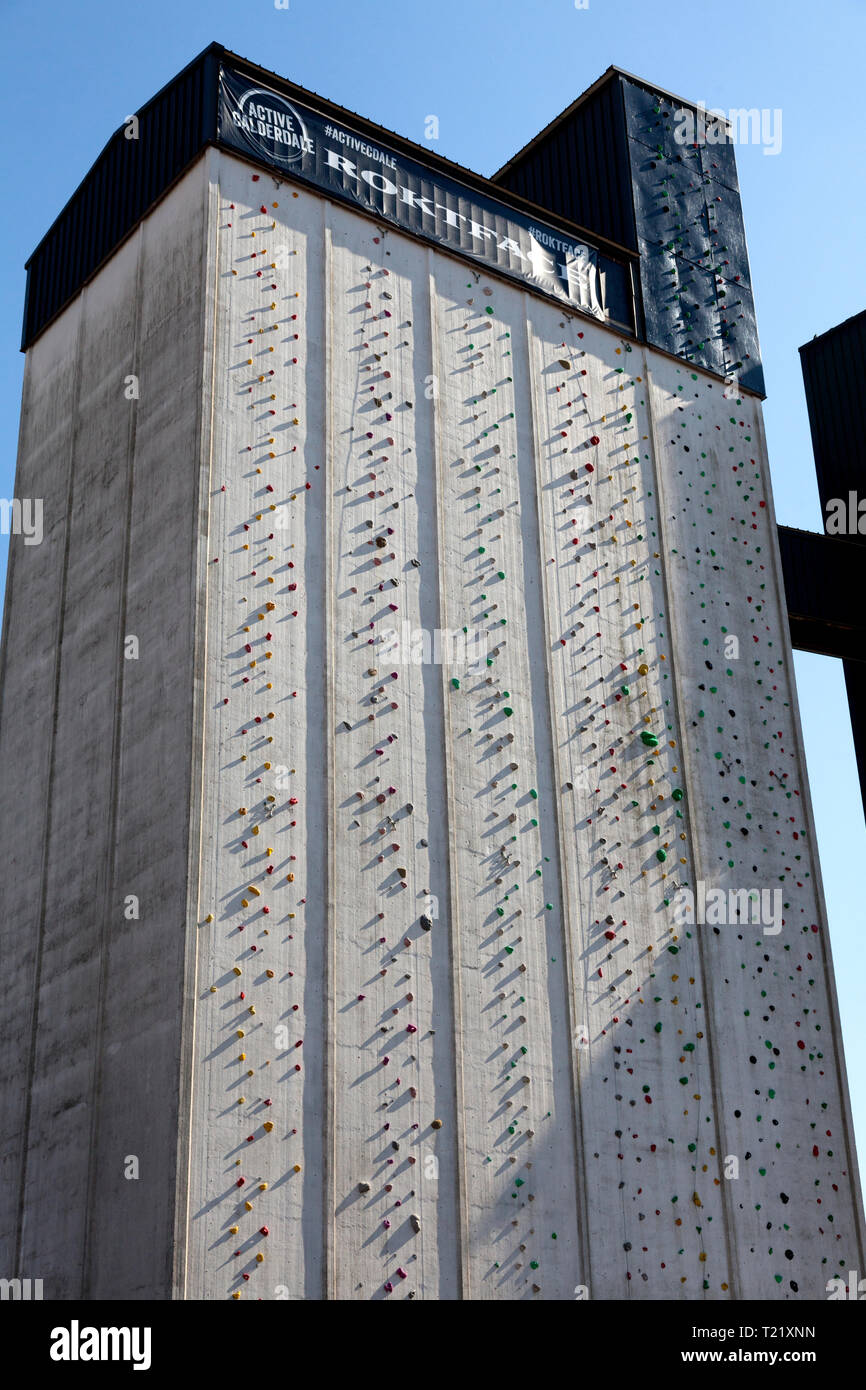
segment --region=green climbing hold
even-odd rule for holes
[[[676,788],[671,792],[671,796],[674,801],[678,802],[682,800],[684,796],[684,791],[680,788]]]
[[[458,678],[452,678],[451,682],[453,689],[460,689],[460,682]]]
[[[664,862],[667,858],[666,852],[662,849],[658,849],[656,852],[656,857],[659,862]]]
[[[657,747],[659,742],[657,736],[648,731],[643,731],[640,736],[645,746],[652,748]]]

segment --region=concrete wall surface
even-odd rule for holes
[[[222,152],[209,151],[28,354],[18,490],[64,489],[40,548],[15,544],[4,636],[2,841],[12,862],[2,905],[15,985],[6,1010],[3,1219],[18,1272],[55,1281],[59,1296],[308,1299],[817,1299],[833,1276],[863,1265],[862,1220],[828,936],[802,750],[760,403],[712,377]],[[140,400],[116,399],[126,372],[141,372]],[[27,692],[35,692],[36,738],[22,737]],[[141,636],[139,660],[123,660],[122,636]],[[139,1179],[123,1177],[128,1155],[141,1157]],[[126,895],[140,898],[139,919],[125,919]]]

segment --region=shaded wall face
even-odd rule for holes
[[[719,383],[364,219],[219,155],[212,191],[213,394],[209,517],[202,824],[186,1294],[195,1297],[575,1297],[823,1297],[827,1278],[858,1263],[856,1203],[829,955],[800,743],[759,403],[735,398]]]
[[[0,751],[2,769],[0,923],[6,980],[0,1089],[0,1274],[42,1279],[45,1298],[167,1298],[171,1295],[184,974],[190,778],[194,741],[192,692],[202,375],[206,181],[203,162],[163,202],[27,354],[15,497],[41,501],[44,535],[40,545],[11,537],[4,631]]]

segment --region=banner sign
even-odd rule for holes
[[[629,267],[589,245],[384,146],[380,146],[229,68],[220,68],[219,141],[318,188],[327,195],[348,202],[408,232],[425,236],[446,248],[531,285],[604,322],[634,331],[633,300]]]

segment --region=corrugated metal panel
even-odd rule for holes
[[[116,132],[27,263],[28,276],[22,343],[24,349],[74,295],[199,152],[216,134],[217,55],[212,45],[139,111],[139,140],[126,140],[123,127]]]
[[[826,503],[833,498],[847,499],[850,491],[863,493],[866,474],[866,314],[865,310],[799,348],[800,352],[820,497],[826,516]],[[851,539],[866,543],[866,536],[854,535]]]
[[[547,136],[493,177],[497,183],[619,244],[637,250],[634,215],[632,207],[624,110],[619,76],[615,74],[552,128]]]
[[[866,814],[866,661],[845,660],[843,664],[850,715],[864,811]]]
[[[862,582],[862,551],[848,540],[779,525],[778,530],[791,638],[794,647],[836,657],[861,659],[866,646],[866,630],[860,597]]]

